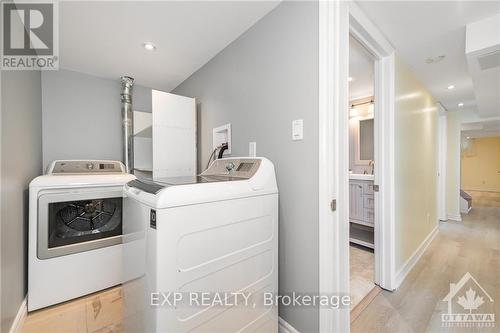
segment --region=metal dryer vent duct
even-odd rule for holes
[[[132,100],[132,96],[134,79],[130,77],[126,76],[122,76],[121,79],[122,92],[121,95],[121,104],[123,127],[123,137],[124,141],[123,152],[123,161],[125,165],[127,173],[133,173],[134,169],[134,158],[133,135],[133,121]]]

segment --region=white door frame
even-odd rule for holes
[[[438,219],[442,221],[447,220],[446,197],[446,185],[447,153],[447,120],[446,109],[439,103],[437,104],[438,112],[438,159],[437,157],[438,165],[438,183],[437,196],[438,204],[437,202],[438,212]]]
[[[348,131],[347,132],[348,116],[347,112],[338,112],[348,108],[348,47],[340,48],[349,44],[349,28],[348,3],[341,1],[319,1],[319,131],[319,290],[320,295],[329,295],[349,292],[349,223],[338,223],[349,217],[349,209],[345,204],[348,200],[348,177],[340,170],[348,170],[349,166]],[[349,308],[334,309],[326,307],[320,307],[319,322],[320,332],[349,332]],[[331,206],[331,200],[335,200],[339,203],[335,212]]]
[[[374,137],[375,159],[375,184],[380,186],[380,191],[375,193],[375,283],[387,290],[395,290],[394,209],[394,194],[395,190],[394,181],[394,83],[394,50],[390,44],[356,4],[350,2],[349,13],[350,34],[364,46],[374,56],[374,103],[375,132]]]
[[[395,290],[394,212],[394,49],[378,30],[367,18],[355,3],[340,1],[319,1],[319,291],[321,295],[336,293],[349,293],[349,173],[348,104],[349,33],[350,33],[375,56],[375,147],[375,183],[380,186],[380,192],[376,193],[375,240],[376,283],[385,289]],[[320,332],[345,332],[349,330],[350,308],[338,309],[320,308]],[[331,209],[331,200],[337,200],[336,210]]]

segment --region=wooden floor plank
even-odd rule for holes
[[[372,291],[375,286],[374,279],[374,255],[373,250],[364,248],[360,246],[356,246],[350,245],[350,284],[351,310],[355,307]]]

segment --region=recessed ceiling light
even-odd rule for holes
[[[464,103],[460,103],[459,102],[458,107],[463,107],[464,105]]]
[[[150,42],[144,42],[143,44],[143,48],[148,51],[155,51],[156,49],[156,47],[154,43]]]
[[[353,77],[349,77],[348,80],[349,82],[353,81]]]
[[[455,89],[455,86],[454,85],[450,85],[446,88],[449,90]]]
[[[471,139],[471,137],[469,136],[467,136],[466,139]]]

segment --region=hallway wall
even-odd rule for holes
[[[448,219],[461,221],[460,208],[460,148],[461,140],[460,136],[461,128],[461,114],[458,112],[447,112],[447,133],[448,137],[447,156],[446,167],[447,165],[446,178],[446,206]]]
[[[435,100],[426,88],[418,82],[411,69],[400,59],[396,56],[395,71],[395,182],[396,191],[395,214],[396,248],[396,272],[402,269],[409,258],[437,225],[438,221],[437,212],[437,175],[438,113]]]
[[[461,188],[467,190],[500,191],[500,137],[486,137],[473,139],[472,138],[471,147],[462,153],[461,160]]]

